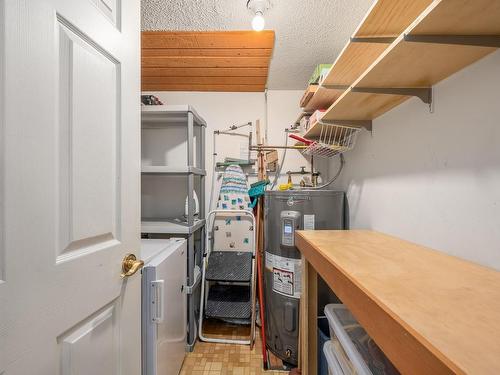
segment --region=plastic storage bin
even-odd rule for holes
[[[330,304],[325,307],[325,314],[329,322],[330,330],[331,344],[339,364],[345,374],[374,375],[382,375],[386,374],[391,375],[399,373],[389,360],[361,326],[350,312],[344,304]]]
[[[337,357],[335,353],[335,349],[333,344],[330,340],[326,342],[325,343],[323,347],[323,352],[325,356],[326,360],[328,364],[328,375],[349,375],[344,373],[340,365]]]
[[[318,358],[318,375],[328,375],[328,366],[327,359],[323,351],[321,350],[326,342],[330,340],[329,325],[327,318],[321,315],[318,319],[318,333],[317,338]]]

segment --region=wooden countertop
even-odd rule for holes
[[[349,231],[299,231],[296,236],[296,244],[302,254],[352,312],[401,372],[411,374],[465,373],[470,374],[500,374],[500,272],[393,237],[372,231],[353,230]]]

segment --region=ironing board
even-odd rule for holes
[[[218,201],[217,208],[225,210],[229,209],[238,210],[251,209],[251,203],[248,191],[248,183],[245,175],[241,167],[237,165],[231,165],[226,168],[224,173]]]

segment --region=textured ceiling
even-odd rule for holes
[[[271,8],[265,13],[266,29],[273,29],[276,34],[276,40],[267,87],[271,89],[303,89],[316,64],[333,62],[372,4],[374,0],[271,0]],[[246,10],[246,0],[142,0],[142,30],[250,30],[252,15]]]

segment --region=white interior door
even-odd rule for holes
[[[121,279],[121,262],[126,253],[138,253],[140,246],[140,178],[140,118],[139,93],[140,4],[138,0],[0,0],[0,315],[0,375],[86,375],[103,374],[140,375],[140,274]]]

